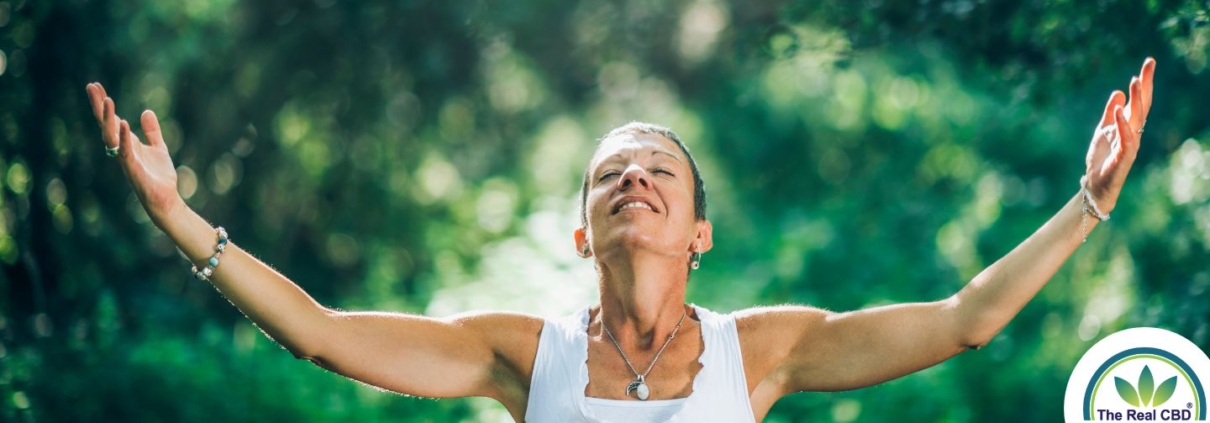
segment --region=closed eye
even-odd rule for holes
[[[606,180],[608,178],[621,174],[615,171],[610,171],[605,173],[599,177],[598,182]]]
[[[669,176],[675,176],[673,173],[665,169],[660,168],[656,168],[652,173],[661,173],[665,174]]]

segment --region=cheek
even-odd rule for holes
[[[666,207],[670,209],[670,216],[680,214],[687,212],[692,215],[694,207],[692,192],[686,192],[684,187],[679,185],[669,186],[665,186],[660,192],[661,197],[665,200]]]
[[[600,193],[600,189],[594,189],[589,192],[587,199],[587,216],[589,221],[590,221],[603,215],[606,211],[607,205]]]

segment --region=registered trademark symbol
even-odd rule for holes
[[[1191,402],[1189,403],[1187,403],[1186,406],[1188,408],[1192,408],[1193,406]]]

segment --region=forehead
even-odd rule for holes
[[[661,135],[644,133],[624,133],[607,138],[601,141],[594,155],[591,166],[594,167],[606,161],[633,157],[660,156],[669,157],[683,164],[686,159],[675,142]]]

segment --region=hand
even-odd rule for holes
[[[1139,74],[1131,79],[1129,99],[1120,91],[1113,91],[1095,132],[1086,159],[1086,175],[1084,181],[1101,211],[1108,214],[1115,206],[1125,179],[1137,155],[1139,143],[1152,102],[1153,79],[1156,60],[1147,57]]]
[[[158,120],[152,111],[146,109],[141,116],[141,125],[148,143],[144,144],[132,131],[128,122],[116,116],[114,103],[99,83],[89,83],[86,88],[94,114],[100,127],[104,144],[109,147],[119,146],[117,159],[144,208],[155,223],[159,226],[176,209],[185,205],[177,190],[177,174],[168,150],[164,142]]]

